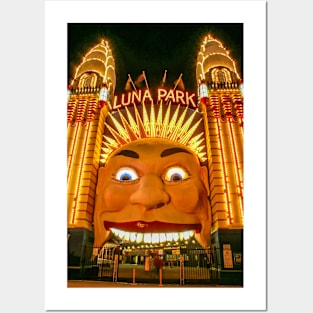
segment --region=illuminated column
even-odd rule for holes
[[[227,122],[229,131],[232,150],[232,154],[234,162],[233,163],[233,170],[235,175],[236,185],[236,192],[234,193],[234,197],[236,194],[237,202],[236,200],[237,205],[238,213],[234,222],[243,225],[243,218],[244,214],[243,209],[244,206],[243,201],[243,126],[242,119],[240,116],[237,120],[232,119]]]
[[[67,163],[68,171],[67,178],[68,180],[70,176],[70,172],[72,169],[72,165],[73,159],[74,149],[76,146],[78,131],[79,125],[78,123],[74,123],[75,117],[76,108],[78,104],[79,100],[79,98],[75,96],[73,96],[69,99],[68,104],[68,116],[67,137],[67,144],[68,164]]]
[[[240,183],[238,177],[238,169],[236,168],[235,151],[232,134],[230,132],[230,121],[222,122],[220,120],[218,121],[220,132],[219,138],[221,143],[222,148],[222,152],[224,160],[225,174],[225,182],[227,187],[228,207],[230,223],[233,226],[242,226],[242,206],[241,199],[239,195],[239,189]]]
[[[90,121],[83,124],[77,123],[73,126],[69,128],[68,135],[69,158],[71,161],[68,165],[68,223],[69,227],[79,227],[91,229],[92,218],[95,202],[95,194],[97,175],[100,161],[101,145],[104,127],[104,121],[108,111],[106,106],[101,110],[97,107],[98,99],[93,96],[88,101],[89,107],[95,107],[93,118]]]
[[[234,228],[243,228],[243,110],[242,91],[240,88],[242,81],[236,67],[236,63],[229,54],[229,52],[219,40],[208,34],[203,40],[198,54],[196,70],[196,76],[199,82],[199,100],[202,112],[206,119],[205,124],[206,136],[208,147],[208,164],[209,168],[211,193],[210,197],[213,213],[213,231],[217,229]]]
[[[104,121],[107,114],[111,99],[110,97],[114,92],[116,81],[114,58],[113,57],[107,41],[103,40],[101,42],[90,49],[85,55],[82,62],[76,69],[74,77],[69,87],[68,92],[68,172],[67,176],[68,190],[68,228],[80,228],[92,231],[93,214],[95,203],[95,197],[97,174],[100,162],[101,146],[104,129]]]
[[[242,262],[232,263],[231,269],[227,264],[224,252],[228,250],[233,259],[236,255],[243,255],[243,231],[244,227],[243,174],[243,97],[242,80],[237,70],[235,61],[231,58],[227,50],[220,41],[208,34],[203,41],[198,54],[196,70],[196,79],[202,83],[206,82],[208,89],[208,99],[204,101],[205,93],[201,93],[199,87],[199,104],[204,117],[208,156],[209,178],[211,194],[210,199],[212,208],[213,222],[211,233],[211,244],[222,262],[218,265],[216,270],[220,283],[238,282],[242,285],[243,277],[243,269]]]
[[[243,172],[244,166],[243,159],[244,143],[243,120],[243,99],[242,95],[236,94],[234,94],[232,99],[235,111],[236,111],[237,121],[236,123],[232,123],[232,132],[234,137],[234,141],[236,148],[238,160],[238,172],[240,184],[240,194],[242,205],[243,208],[244,186],[244,176]]]
[[[94,94],[78,101],[84,104],[85,108],[84,113],[84,122],[76,121],[68,130],[68,223],[69,227],[81,227],[91,229],[92,218],[95,196],[95,187],[97,175],[97,171],[99,166],[100,148],[99,140],[101,140],[103,129],[103,121],[105,113],[107,109],[100,110],[98,107],[98,99]]]
[[[82,125],[82,121],[84,117],[86,110],[87,100],[86,96],[82,97],[72,95],[76,98],[76,111],[73,115],[73,119],[70,123],[68,130],[68,197],[68,224],[75,224],[75,219],[77,207],[79,189],[80,187],[81,165],[84,155],[84,148],[88,129],[88,125]]]
[[[228,204],[226,190],[225,177],[223,163],[223,158],[222,151],[219,140],[218,141],[219,132],[217,123],[217,119],[213,116],[213,112],[207,109],[204,104],[200,104],[201,106],[201,111],[203,112],[204,120],[204,126],[206,138],[207,147],[208,163],[209,177],[210,189],[210,200],[212,209],[213,227],[213,231],[219,228],[226,228],[229,226],[228,209]]]
[[[200,103],[204,117],[205,129],[208,153],[208,163],[211,193],[210,198],[212,207],[213,223],[213,230],[221,228],[243,228],[243,149],[242,110],[242,98],[236,95],[232,97],[232,92],[224,92],[211,91],[206,105]]]

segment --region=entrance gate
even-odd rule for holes
[[[216,282],[215,276],[212,270],[212,262],[214,259],[211,250],[196,248],[198,249],[190,248],[184,248],[186,249],[181,249],[184,260],[184,278],[185,284],[207,284]]]
[[[206,250],[202,248],[196,248],[176,247],[172,249],[165,248],[154,250],[141,248],[139,249],[134,249],[128,254],[123,251],[120,246],[106,244],[99,252],[96,258],[91,258],[93,248],[91,244],[84,247],[85,254],[82,258],[82,275],[84,280],[98,280],[139,283],[159,283],[160,279],[159,274],[153,265],[153,260],[157,252],[163,261],[162,274],[162,283],[167,284],[203,284],[201,285],[218,283],[215,269],[219,266],[216,263],[216,251]]]

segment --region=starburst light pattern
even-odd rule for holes
[[[100,161],[102,164],[105,163],[109,155],[118,148],[125,144],[139,139],[148,138],[162,138],[171,140],[184,145],[192,150],[199,158],[202,163],[206,160],[205,137],[202,128],[203,121],[201,116],[199,119],[200,113],[187,107],[176,106],[168,104],[161,103],[157,105],[159,107],[157,113],[154,104],[148,105],[143,104],[141,107],[134,105],[132,111],[127,107],[114,113],[109,112],[105,122],[105,126],[108,131],[103,135],[102,150]]]

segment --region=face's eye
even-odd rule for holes
[[[119,181],[124,182],[134,181],[138,179],[139,178],[137,173],[134,169],[127,167],[122,167],[124,168],[120,168],[116,173],[114,178]]]
[[[189,178],[189,173],[183,168],[179,166],[172,166],[165,171],[164,176],[164,180],[167,182],[179,182]]]

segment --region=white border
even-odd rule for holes
[[[45,1],[45,8],[45,156],[45,223],[46,235],[45,264],[45,310],[192,310],[265,310],[267,305],[266,300],[266,1]],[[88,288],[67,288],[66,247],[67,232],[66,217],[66,126],[63,122],[66,115],[67,57],[67,23],[74,22],[114,23],[119,22],[168,22],[183,23],[188,22],[211,23],[244,23],[244,62],[245,106],[245,153],[244,157],[245,177],[244,288],[179,288],[175,289],[127,288]]]

